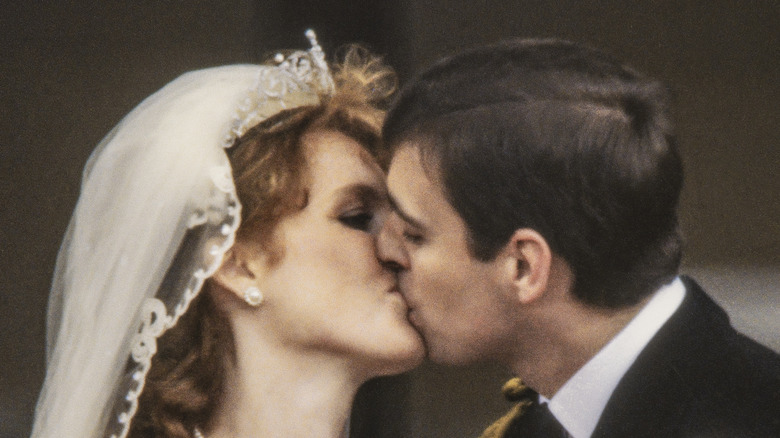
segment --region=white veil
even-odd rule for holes
[[[81,193],[58,255],[49,304],[47,335],[47,373],[36,410],[32,437],[126,437],[160,335],[178,321],[205,281],[219,266],[225,252],[230,248],[240,221],[240,209],[225,148],[251,127],[286,108],[318,103],[322,95],[332,92],[333,83],[313,32],[306,32],[314,47],[277,60],[277,66],[237,65],[212,68],[184,74],[139,104],[101,141],[85,166]]]

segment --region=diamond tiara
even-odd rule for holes
[[[298,106],[318,103],[321,96],[334,94],[335,85],[323,51],[317,40],[316,34],[312,29],[308,29],[305,34],[312,47],[306,51],[295,51],[285,57],[281,52],[273,56],[277,66],[267,66],[260,71],[255,85],[239,108],[230,129],[223,142],[223,147],[228,148],[249,129],[271,115],[281,110]]]

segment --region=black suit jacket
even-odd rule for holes
[[[609,401],[592,436],[596,438],[621,437],[780,437],[780,356],[767,348],[738,333],[732,328],[724,311],[706,295],[692,279],[683,277],[687,292],[680,307],[653,338],[618,384]]]
[[[780,437],[780,355],[738,333],[732,328],[724,311],[706,295],[692,279],[683,277],[687,293],[679,308],[654,336],[621,380],[609,400],[591,438],[762,437]],[[527,430],[530,419],[522,415],[514,419],[503,436],[507,438],[532,438],[533,433]]]

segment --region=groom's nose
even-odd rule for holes
[[[385,220],[377,238],[377,256],[381,263],[388,268],[396,272],[409,269],[409,258],[402,239],[401,220],[397,214],[393,213],[387,220]]]

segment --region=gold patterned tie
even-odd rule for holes
[[[510,401],[515,403],[511,409],[504,415],[489,426],[485,430],[480,436],[480,438],[503,438],[510,425],[518,418],[524,414],[530,406],[534,403],[533,398],[536,393],[525,385],[520,378],[515,377],[506,382],[502,388],[502,392],[505,398]]]

